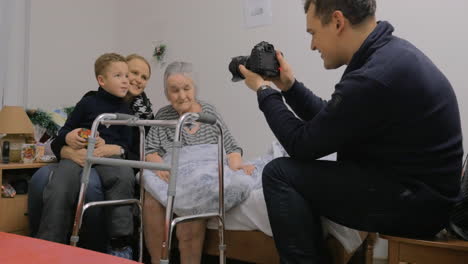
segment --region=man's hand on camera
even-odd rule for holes
[[[239,65],[239,69],[242,74],[245,78],[245,83],[248,87],[254,91],[257,91],[261,86],[266,85],[272,86],[271,85],[270,81],[274,83],[277,88],[284,92],[288,91],[294,83],[295,79],[294,75],[290,66],[286,61],[280,51],[276,51],[276,55],[280,66],[280,76],[276,78],[272,79],[265,79],[260,75],[249,70],[243,65]]]
[[[240,65],[239,68],[240,71],[245,78],[244,83],[251,89],[256,92],[260,87],[264,85],[268,85],[271,86],[271,82],[265,80],[259,75],[247,69],[244,65]]]
[[[288,91],[294,83],[295,79],[294,75],[290,66],[286,61],[280,51],[276,51],[276,56],[278,61],[280,65],[280,75],[278,78],[272,79],[271,80],[275,85],[279,89],[284,92]]]

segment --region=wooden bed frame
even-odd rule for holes
[[[279,264],[280,262],[278,254],[274,244],[273,238],[259,231],[239,231],[225,230],[225,241],[227,246],[226,253],[227,258],[254,263],[267,264]],[[361,238],[363,238],[363,243],[354,253],[347,253],[344,248],[338,240],[331,236],[326,240],[333,259],[333,264],[359,263],[372,264],[373,248],[376,238],[376,234],[364,232],[360,232]],[[204,253],[210,255],[219,256],[218,243],[218,230],[207,229],[204,246]]]

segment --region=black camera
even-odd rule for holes
[[[231,81],[236,82],[246,78],[239,72],[239,65],[242,64],[248,69],[264,77],[276,77],[280,75],[279,67],[279,63],[276,57],[276,53],[273,45],[267,42],[263,41],[254,46],[251,52],[250,56],[239,56],[232,58],[232,59],[229,65],[229,70],[233,76]]]

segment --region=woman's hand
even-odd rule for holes
[[[99,157],[108,157],[116,155],[120,155],[121,151],[121,146],[117,145],[109,144],[105,144],[99,147],[96,147],[93,153],[94,156]]]
[[[243,164],[245,165],[241,165],[240,169],[242,169],[243,170],[245,174],[249,175],[253,175],[252,174],[256,167],[254,165],[250,164]]]
[[[84,167],[86,159],[87,151],[87,150],[83,148],[83,149],[76,150],[76,154],[72,156],[72,161],[73,161],[78,164],[82,167]]]
[[[65,138],[66,144],[72,148],[76,150],[84,148],[87,146],[87,140],[79,136],[79,132],[81,129],[82,128],[77,128],[67,133],[67,134]]]
[[[96,139],[95,149],[96,148],[98,148],[106,144],[104,139],[98,136]]]
[[[87,153],[87,151],[85,148],[77,149],[79,150],[74,149],[69,146],[63,146],[60,154],[62,158],[68,159],[78,164],[82,167],[84,167],[85,162]]]

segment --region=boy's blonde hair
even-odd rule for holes
[[[150,78],[151,74],[151,67],[148,61],[142,56],[134,53],[135,54],[131,54],[126,57],[126,61],[128,62],[134,59],[138,59],[143,61],[144,62],[145,62],[148,67],[149,71],[149,75],[148,78]]]
[[[126,63],[128,61],[122,55],[115,53],[106,53],[102,55],[95,61],[95,74],[96,78],[100,75],[104,75],[107,68],[111,63],[116,62],[122,62]]]

